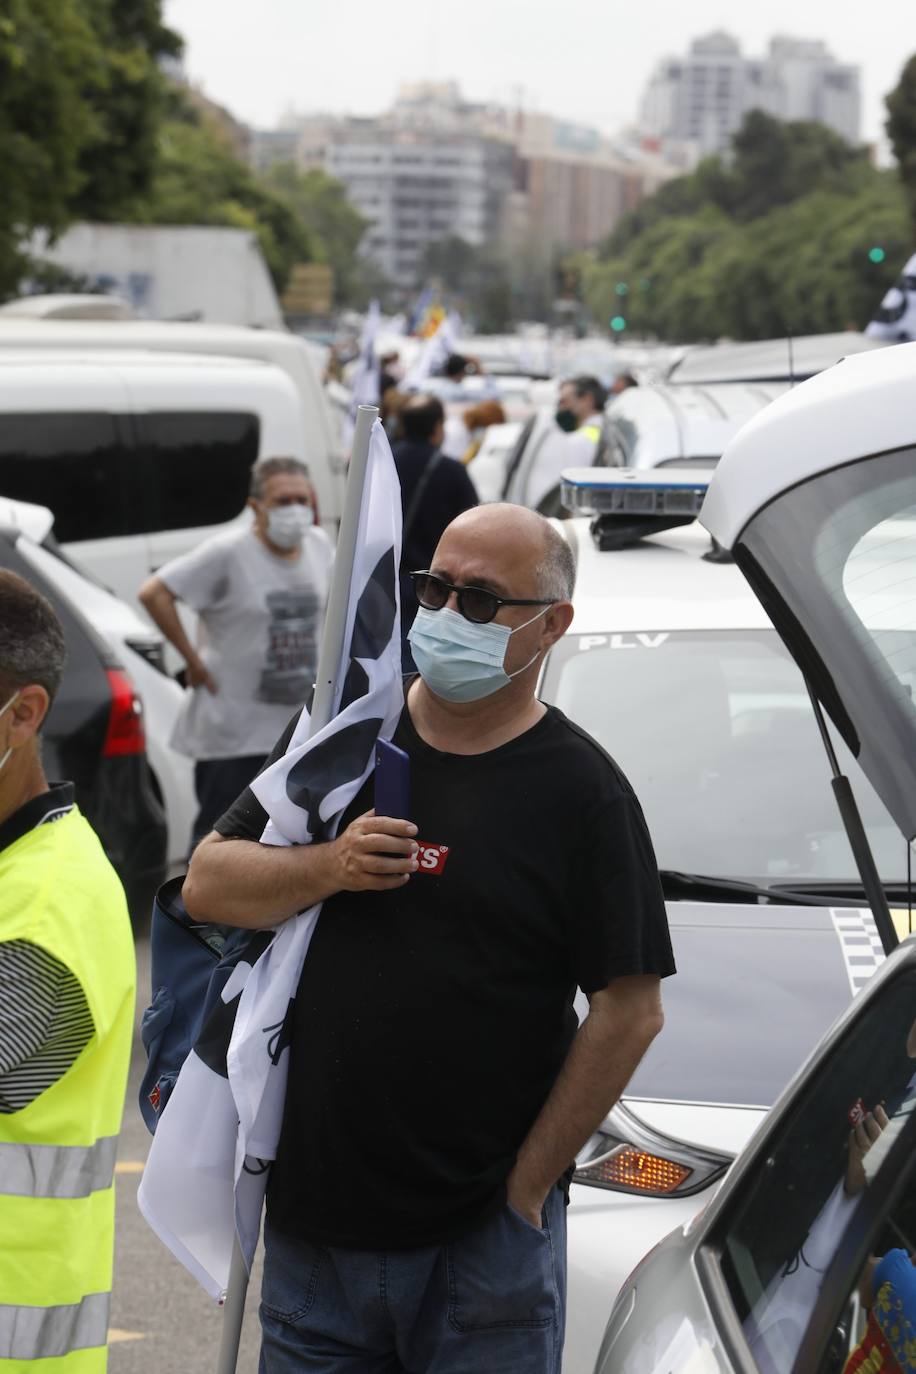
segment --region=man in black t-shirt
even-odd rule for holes
[[[421,607],[410,636],[420,675],[411,681],[395,740],[411,757],[411,821],[374,816],[371,778],[345,814],[336,841],[291,849],[259,845],[266,814],[247,790],[197,849],[183,893],[192,916],[266,928],[324,900],[297,993],[283,1131],[268,1193],[261,1374],[309,1371],[559,1374],[565,1302],[565,1177],[576,1155],[619,1096],[662,1021],[658,979],[675,971],[654,856],[638,801],[616,765],[589,736],[534,695],[542,657],[571,624],[574,570],[568,543],[547,521],[520,506],[493,505],[466,512],[448,526],[417,589]],[[589,995],[590,1013],[578,1030],[572,1003],[577,984]],[[293,723],[274,752],[284,753]]]

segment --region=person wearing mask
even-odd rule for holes
[[[570,456],[569,466],[588,466],[592,463],[595,449],[600,442],[604,408],[607,397],[605,389],[596,378],[582,375],[563,381],[559,387],[558,406],[555,418],[560,429],[575,436],[576,449],[582,448],[583,457]]]
[[[0,1363],[5,1370],[105,1374],[115,1221],[114,1165],[125,1095],[133,1029],[136,957],[124,891],[97,837],[75,804],[72,783],[48,784],[42,765],[39,735],[63,675],[66,654],[63,629],[53,608],[28,582],[8,571],[0,571]]]
[[[375,816],[371,777],[344,813],[336,840],[283,848],[258,843],[267,816],[249,788],[198,847],[183,889],[192,918],[269,929],[319,900],[325,903],[304,964],[296,1000],[283,1127],[268,1187],[262,1303],[261,1374],[410,1371],[414,1374],[560,1374],[566,1285],[566,1202],[574,1158],[616,1101],[662,1023],[659,979],[674,971],[662,891],[642,811],[624,775],[593,739],[535,693],[543,658],[571,624],[574,563],[569,544],[547,520],[520,506],[493,504],[466,511],[449,525],[417,583],[421,608],[410,634],[418,667],[393,739],[410,757],[410,819]],[[579,1027],[573,1003],[577,983],[589,997],[589,1013]],[[276,744],[275,758],[284,754],[295,720]]]
[[[401,487],[403,524],[400,586],[403,657],[406,670],[413,666],[406,638],[418,607],[410,572],[428,566],[443,530],[457,515],[477,505],[476,491],[462,463],[441,453],[445,430],[445,413],[441,402],[435,397],[420,394],[410,397],[400,411],[401,439],[394,443],[392,451]]]
[[[214,535],[194,550],[163,565],[141,588],[138,597],[160,630],[184,659],[187,699],[172,736],[172,746],[195,759],[195,786],[199,808],[192,832],[192,848],[258,770],[292,707],[303,703],[314,682],[320,633],[328,590],[333,545],[315,522],[315,498],[307,467],[295,458],[262,458],[251,470],[249,505],[254,515],[251,526]],[[192,643],[177,612],[179,600],[198,614],[199,643]]]

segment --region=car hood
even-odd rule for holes
[[[916,776],[912,765],[916,744],[916,464],[916,410],[911,402],[916,374],[916,343],[880,349],[848,358],[801,385],[763,411],[728,446],[710,484],[700,519],[721,546],[731,551],[804,674],[907,841],[916,837]],[[899,640],[900,647],[884,648],[881,637]]]
[[[711,1108],[748,1118],[728,1125],[729,1134],[740,1144],[750,1133],[759,1113],[769,1108],[821,1038],[884,957],[871,913],[860,909],[677,901],[666,904],[678,974],[661,985],[666,1029],[653,1042],[631,1079],[626,1095],[628,1107],[651,1124],[697,1144],[714,1144],[720,1137],[699,1138],[722,1124],[698,1109]]]

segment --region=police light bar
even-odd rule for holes
[[[561,476],[561,502],[565,509],[576,515],[596,515],[602,517],[676,517],[694,520],[698,515],[709,484],[709,477],[696,471],[680,471],[669,469],[622,469],[583,468],[564,470]]]

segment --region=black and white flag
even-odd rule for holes
[[[214,1298],[226,1292],[235,1234],[249,1268],[256,1248],[267,1170],[277,1151],[286,1086],[292,1008],[301,970],[321,909],[319,904],[283,924],[273,935],[255,932],[221,993],[229,1017],[235,1007],[225,1066],[199,1045],[189,1055],[157,1127],[139,1193],[141,1211],[157,1235]],[[313,735],[304,710],[284,756],[258,777],[252,787],[270,817],[261,842],[276,845],[303,844],[334,837],[342,814],[373,769],[375,740],[392,736],[403,705],[398,584],[401,532],[401,504],[398,478],[383,426],[376,420],[372,430],[343,643],[329,723]]]

